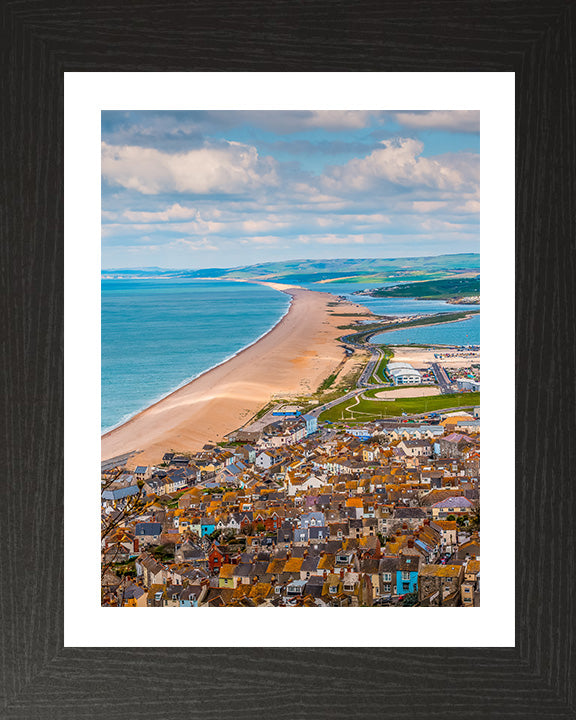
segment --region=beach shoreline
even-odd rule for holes
[[[217,442],[226,435],[244,424],[275,395],[303,395],[312,393],[345,357],[344,349],[337,339],[343,332],[338,327],[341,320],[334,312],[343,308],[353,309],[369,318],[371,311],[330,294],[304,289],[297,286],[261,281],[248,281],[268,286],[290,295],[291,299],[288,310],[268,332],[224,362],[213,367],[136,414],[120,425],[101,435],[101,459],[105,460],[127,452],[138,452],[134,460],[138,464],[159,463],[165,451],[196,451],[208,442]]]
[[[268,335],[283,319],[288,313],[292,304],[293,300],[292,296],[286,292],[287,288],[297,286],[281,286],[279,284],[249,280],[239,280],[231,279],[232,282],[244,282],[265,285],[272,288],[289,295],[290,299],[287,309],[276,321],[269,329],[254,340],[218,363],[202,371],[198,374],[185,380],[172,389],[158,397],[148,404],[142,407],[101,432],[101,438],[107,435],[117,429],[127,424],[141,413],[155,406],[192,382],[200,378],[208,372],[228,362],[233,359]]]

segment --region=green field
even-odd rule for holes
[[[393,356],[393,352],[387,348],[382,348],[382,357],[377,364],[375,369],[370,379],[372,382],[379,383],[388,382],[389,380],[387,376],[386,370],[388,363]]]
[[[365,393],[369,395],[369,399],[361,398],[357,404],[352,400],[347,400],[320,414],[320,420],[327,420],[333,422],[340,420],[368,421],[384,417],[398,417],[404,413],[411,414],[418,414],[438,411],[449,408],[470,407],[480,405],[480,393],[462,393],[447,395],[429,396],[414,398],[397,399],[393,401],[380,401],[376,399],[370,399],[370,395],[374,396],[377,390],[369,390]]]
[[[470,277],[468,278],[456,278],[436,279],[422,282],[408,283],[394,287],[380,288],[370,292],[373,297],[413,297],[421,299],[434,299],[451,298],[478,295],[480,291],[480,277]]]

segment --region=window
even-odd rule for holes
[[[410,573],[408,572],[403,571],[402,574],[402,581],[409,581],[410,579]]]
[[[391,585],[387,583],[385,583],[384,586],[384,591],[386,592],[390,592],[391,588]]]
[[[335,594],[337,591],[337,586],[330,586],[329,591],[331,592],[329,593]]]
[[[383,580],[386,581],[391,581],[391,573],[389,572],[384,572],[383,575]]]

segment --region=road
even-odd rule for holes
[[[442,394],[448,394],[453,392],[452,385],[451,381],[447,374],[445,369],[438,363],[432,363],[431,366],[432,371],[440,388]]]
[[[365,387],[369,385],[369,381],[377,366],[382,356],[382,352],[378,349],[374,348],[371,348],[372,355],[369,361],[363,371],[357,383],[358,386]]]
[[[374,389],[383,389],[391,387],[388,383],[370,383],[371,378],[383,355],[382,350],[366,342],[361,345],[353,341],[349,335],[341,338],[344,343],[352,349],[360,348],[371,351],[371,357],[359,378],[355,389],[333,400],[309,410],[307,414],[317,418],[325,411],[348,400],[352,399],[363,393],[367,388]],[[438,363],[432,363],[431,368],[442,394],[453,393],[452,384],[444,368]],[[402,416],[405,418],[422,419],[429,413],[420,413],[412,415]],[[271,411],[260,420],[260,424],[268,422]],[[399,416],[397,420],[390,418],[392,423],[401,423],[403,419]],[[452,409],[444,409],[443,412],[449,411]]]

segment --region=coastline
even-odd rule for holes
[[[141,413],[157,404],[212,370],[224,364],[233,359],[268,335],[282,320],[288,313],[294,299],[290,296],[289,304],[286,310],[276,321],[270,328],[246,345],[214,365],[200,372],[193,377],[189,377],[176,386],[153,399],[150,403],[131,413],[126,415],[115,424],[105,429],[101,434],[101,438],[107,435],[117,429],[129,423],[130,421]],[[252,282],[256,284],[263,284],[288,294],[272,283],[247,280],[232,280],[235,282]],[[284,286],[287,288],[291,286]]]
[[[326,293],[308,290],[299,287],[263,281],[248,281],[269,286],[291,296],[289,309],[268,332],[227,360],[205,372],[133,416],[121,425],[101,435],[101,459],[105,460],[127,452],[140,451],[134,461],[138,464],[158,463],[166,450],[195,451],[208,442],[217,442],[225,435],[241,426],[276,394],[297,395],[309,394],[339,365],[346,353],[337,339],[342,332],[337,326],[342,320],[334,314],[342,308],[350,308],[368,317],[372,314],[369,310]]]

